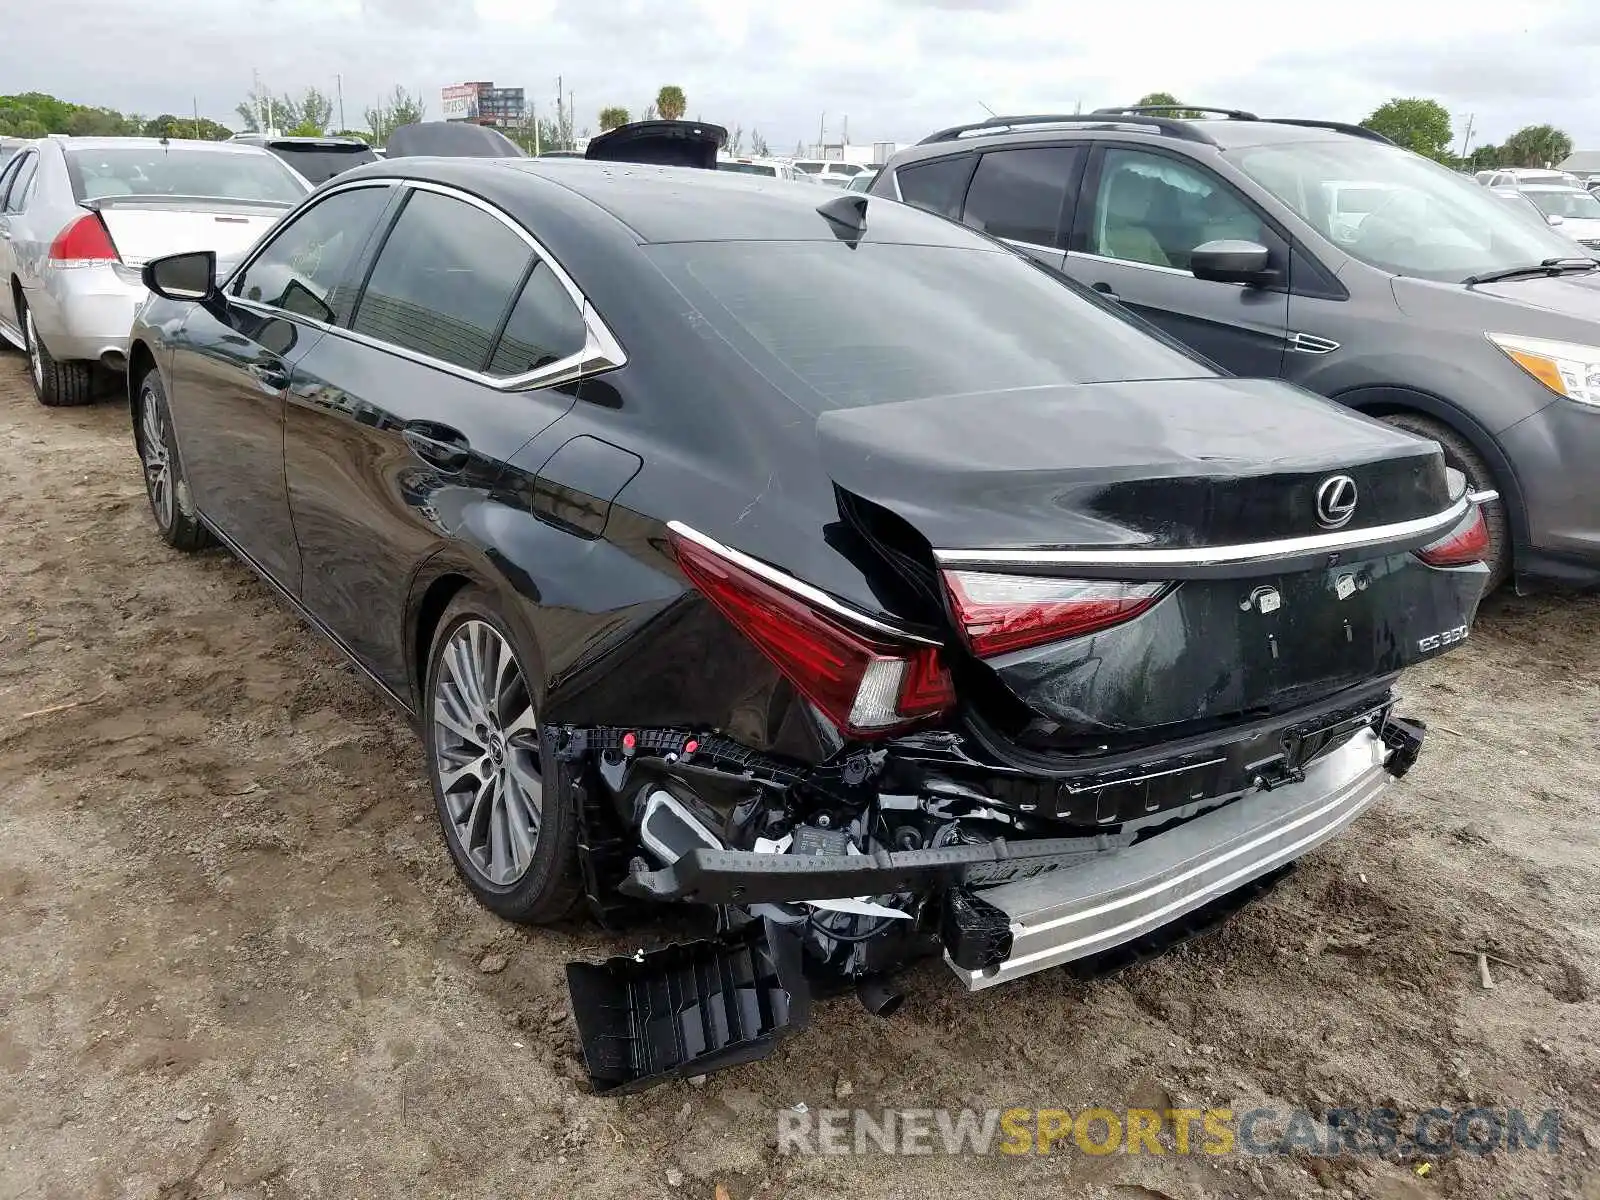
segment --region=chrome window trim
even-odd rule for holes
[[[572,278],[538,239],[502,210],[467,192],[431,181],[384,176],[346,182],[316,194],[313,202],[302,205],[284,218],[282,223],[235,269],[221,289],[227,301],[254,312],[302,324],[422,365],[506,392],[530,388],[555,386],[626,365],[627,353]],[[584,349],[540,368],[512,376],[498,376],[464,367],[390,343],[345,326],[336,325],[227,293],[276,240],[280,229],[334,195],[363,188],[381,186],[433,192],[469,204],[498,220],[528,245],[532,253],[551,270],[581,314],[586,334]]]
[[[1360,547],[1375,547],[1447,530],[1464,516],[1473,500],[1464,494],[1446,509],[1430,516],[1374,527],[1229,546],[1170,549],[1145,549],[1126,547],[1099,550],[1033,549],[936,549],[933,554],[940,565],[953,567],[1080,566],[1142,568],[1164,566],[1204,567],[1254,563],[1275,558],[1340,551]]]
[[[736,566],[860,628],[898,639],[926,645],[940,645],[939,641],[918,635],[847,606],[826,593],[782,571],[723,544],[679,521],[673,520],[666,525],[669,530],[725,559]]]
[[[995,237],[1000,241],[1014,248],[1037,251],[1044,254],[1059,255],[1063,253],[1062,248],[999,235],[990,235]],[[980,229],[976,232],[985,232]],[[976,228],[969,225],[968,228]]]
[[[1122,266],[1189,278],[1194,278],[1192,271],[1155,264],[1117,258],[1112,256],[1076,250],[1067,252],[1067,258],[1109,263]]]

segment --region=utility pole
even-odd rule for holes
[[[192,96],[193,124],[193,135],[195,139],[200,140],[200,125],[199,121],[197,97]]]
[[[531,112],[533,124],[534,138],[534,153],[535,157],[539,156],[541,152],[540,132],[539,123],[537,115],[537,106],[536,101],[531,104]]]
[[[1466,158],[1475,118],[1475,114],[1469,114],[1466,130],[1464,134],[1460,152],[1458,157],[1464,160]]]
[[[341,131],[347,128],[342,96],[342,74],[336,74],[336,91],[338,100],[339,128]]]
[[[253,82],[252,93],[258,130],[265,133],[262,122],[260,81],[258,72],[253,67],[252,74]]]
[[[826,112],[824,111],[819,119],[819,134],[816,149],[816,153],[817,157],[821,157],[823,152],[822,148],[825,141],[825,130]]]

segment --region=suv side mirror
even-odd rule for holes
[[[1279,274],[1269,266],[1270,253],[1266,247],[1250,241],[1227,239],[1203,243],[1191,250],[1190,269],[1196,278],[1210,281],[1260,286],[1276,282]]]
[[[197,251],[170,255],[152,260],[143,267],[141,274],[144,285],[151,291],[164,298],[177,301],[206,301],[216,294],[216,254],[212,251]]]

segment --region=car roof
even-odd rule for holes
[[[196,139],[167,139],[148,137],[104,137],[75,137],[59,140],[63,149],[83,149],[94,150],[128,148],[176,147],[224,153],[262,153],[258,146],[228,141],[215,141]]]
[[[374,177],[423,179],[456,186],[496,203],[540,234],[557,220],[556,206],[572,214],[572,205],[560,202],[564,196],[581,202],[589,223],[609,215],[613,229],[625,228],[635,242],[830,241],[840,237],[840,228],[819,212],[817,206],[841,199],[844,193],[821,194],[777,178],[734,172],[604,161],[417,157],[386,160],[356,168],[339,176],[340,183]],[[970,229],[921,210],[883,198],[869,197],[864,241],[995,249],[995,243]]]
[[[1526,192],[1548,193],[1553,192],[1583,192],[1583,188],[1569,184],[1541,183],[1528,183],[1520,186],[1519,190]]]

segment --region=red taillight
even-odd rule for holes
[[[1490,535],[1481,507],[1474,509],[1473,516],[1444,538],[1417,551],[1418,557],[1430,565],[1438,567],[1450,567],[1467,565],[1484,561],[1490,551]]]
[[[828,611],[825,606],[800,594],[811,590],[802,585],[779,587],[748,557],[674,526],[668,534],[681,569],[698,590],[843,732],[860,737],[880,736],[916,721],[938,715],[953,706],[955,699],[952,680],[939,658],[939,648],[867,631]]]
[[[97,213],[87,213],[64,228],[53,241],[49,254],[50,259],[58,264],[108,261],[117,259],[117,252],[109,234]]]
[[[1135,617],[1155,603],[1167,585],[1159,582],[1145,583],[1022,576],[967,571],[946,570],[944,578],[955,617],[972,652],[981,659],[1042,644],[1064,640],[1101,630]]]

